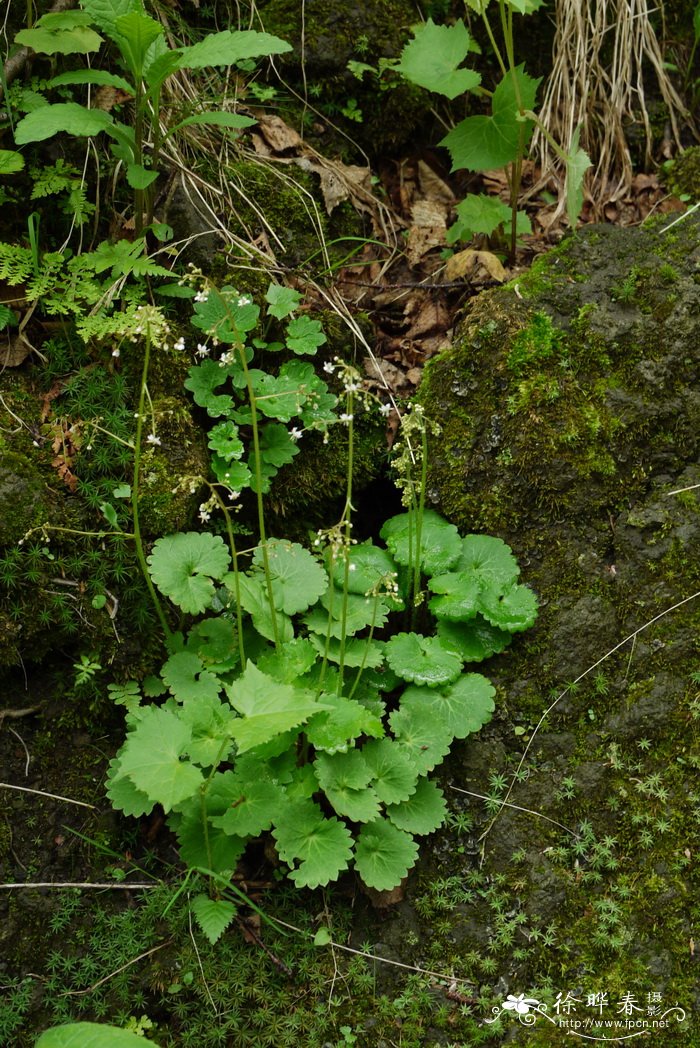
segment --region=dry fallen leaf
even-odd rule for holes
[[[299,134],[279,117],[274,115],[263,115],[258,118],[258,131],[271,151],[277,154],[300,149],[303,143]]]
[[[507,277],[506,271],[498,258],[490,252],[484,250],[466,249],[452,256],[446,263],[445,271],[446,279],[451,280],[476,276],[480,268],[484,269],[493,280],[503,282]]]
[[[22,364],[32,351],[33,348],[23,335],[16,334],[0,342],[0,368],[16,367]]]

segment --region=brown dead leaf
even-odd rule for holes
[[[108,112],[116,106],[122,104],[133,96],[124,91],[110,86],[102,86],[95,92],[93,104],[94,108],[103,110]]]
[[[436,204],[441,205],[446,212],[454,203],[456,197],[449,185],[439,177],[431,167],[424,160],[418,160],[418,179],[420,190],[424,198],[432,201]]]
[[[297,132],[276,115],[261,115],[258,119],[257,131],[260,133],[254,136],[254,148],[256,139],[262,138],[270,151],[275,154],[279,154],[299,150],[303,144],[301,137]]]
[[[480,269],[484,269],[490,278],[499,282],[503,282],[507,276],[505,269],[498,258],[490,252],[484,250],[466,249],[452,256],[447,262],[445,269],[445,275],[448,280],[453,280],[478,276]]]
[[[8,334],[8,337],[4,339],[0,343],[0,368],[17,367],[22,364],[32,351],[33,347],[31,345],[22,334]]]
[[[422,378],[423,372],[423,368],[412,367],[406,373],[406,378],[412,385],[417,386],[419,385]]]
[[[369,385],[379,389],[384,389],[396,394],[406,390],[408,384],[405,373],[399,368],[383,358],[365,357],[362,362],[363,368],[369,379]]]

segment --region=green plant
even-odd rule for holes
[[[36,1048],[142,1048],[144,1043],[143,1035],[103,1023],[79,1022],[51,1028],[41,1035],[36,1043]],[[149,1039],[148,1044],[156,1043]]]
[[[215,481],[199,513],[205,522],[216,509],[223,514],[227,541],[213,533],[182,533],[157,539],[147,559],[151,582],[186,616],[205,616],[185,633],[171,631],[161,610],[170,654],[158,677],[109,690],[127,710],[128,737],[111,766],[108,791],[114,807],[138,817],[160,803],[178,837],[184,862],[210,880],[210,895],[196,895],[192,909],[206,935],[214,942],[234,917],[237,893],[230,879],[247,842],[269,832],[294,884],[313,888],[333,881],[352,863],[365,884],[380,890],[394,888],[414,865],[418,849],[413,837],[433,832],[447,816],[442,791],[427,777],[444,758],[454,740],[477,730],[492,716],[494,690],[485,677],[462,669],[504,649],[513,635],[535,621],[536,599],[518,580],[519,568],[506,543],[487,536],[465,536],[423,504],[424,474],[419,485],[405,483],[410,510],[388,520],[380,532],[386,547],[352,539],[352,473],[355,412],[365,399],[354,371],[337,361],[324,366],[342,381],[341,414],[335,420],[336,399],[298,354],[313,354],[326,338],[317,323],[304,315],[297,317],[299,293],[273,285],[267,290],[268,318],[286,323],[281,343],[254,338],[259,308],[232,288],[206,288],[195,293],[193,324],[208,340],[199,349],[208,358],[192,369],[186,385],[215,422],[209,437]],[[348,477],[345,508],[338,524],[315,537],[312,548],[266,535],[263,495],[279,466],[291,460],[305,429],[326,429],[333,421],[348,428]],[[229,505],[248,487],[257,502],[259,541],[246,557],[237,549]],[[290,355],[274,375],[253,366],[255,350]],[[134,534],[141,549],[134,491]],[[141,389],[147,382],[148,346]],[[146,700],[167,695],[159,706]],[[143,437],[137,430],[136,456]]]
[[[116,120],[110,112],[70,102],[41,105],[30,112],[15,126],[15,141],[19,145],[42,141],[62,132],[77,136],[93,136],[103,132],[113,139],[112,154],[125,165],[127,180],[133,190],[137,237],[152,220],[153,183],[157,180],[160,151],[168,138],[187,126],[207,124],[239,130],[256,122],[251,118],[225,111],[200,111],[183,115],[163,133],[161,126],[161,104],[164,85],[178,71],[233,64],[254,58],[290,51],[290,44],[268,34],[254,31],[227,31],[211,34],[192,46],[169,48],[163,25],[146,14],[141,0],[83,0],[82,10],[54,12],[41,16],[33,27],[19,32],[14,40],[44,54],[94,54],[104,43],[96,28],[114,44],[126,76],[92,68],[63,72],[48,82],[49,88],[85,85],[115,88],[133,98],[133,121],[130,125]],[[146,142],[152,143],[150,154],[146,153]]]
[[[582,205],[581,184],[591,160],[578,146],[578,131],[574,132],[568,153],[553,141],[533,110],[539,81],[530,77],[515,59],[513,14],[529,15],[541,7],[541,0],[498,0],[498,15],[504,46],[499,47],[487,14],[490,0],[466,0],[467,7],[481,17],[502,77],[492,92],[482,87],[480,74],[472,69],[460,68],[469,53],[477,49],[461,19],[453,25],[435,25],[432,19],[413,29],[414,39],[406,45],[394,69],[411,82],[452,100],[467,92],[491,99],[491,114],[465,117],[441,142],[451,153],[453,170],[481,171],[505,167],[510,191],[509,205],[484,195],[469,194],[457,207],[457,221],[448,233],[448,242],[469,238],[476,233],[488,235],[510,223],[510,257],[514,258],[517,235],[530,230],[529,218],[517,210],[523,162],[535,125],[539,127],[567,168],[567,211],[570,223],[574,225]]]

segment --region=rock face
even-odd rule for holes
[[[500,959],[495,972],[466,968],[501,1002],[507,993],[530,993],[548,982],[550,1012],[557,992],[631,991],[662,992],[692,1010],[700,1003],[687,948],[697,915],[687,841],[698,843],[700,720],[695,673],[700,619],[700,470],[698,459],[700,413],[700,220],[692,215],[669,227],[670,219],[637,230],[593,226],[568,239],[510,286],[485,293],[471,303],[451,349],[430,361],[419,395],[428,416],[443,427],[431,447],[428,499],[461,529],[496,534],[512,545],[522,566],[522,577],[540,597],[539,622],[504,656],[490,661],[486,669],[501,697],[495,722],[453,758],[450,784],[480,794],[499,793],[520,769],[508,801],[537,815],[505,807],[485,838],[483,876],[496,878],[526,928],[550,927],[555,942],[499,952],[497,937],[487,947]],[[464,876],[464,868],[446,843],[435,874]],[[489,819],[482,801],[459,797],[482,832]],[[493,917],[485,901],[469,912],[472,925],[487,926]],[[528,1043],[532,1034],[509,1025],[509,1043]],[[551,1030],[537,1044],[560,1044],[561,1030]],[[485,945],[466,931],[474,954]],[[503,757],[483,759],[501,745]]]

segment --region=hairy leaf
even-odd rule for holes
[[[443,824],[447,813],[447,807],[442,790],[433,782],[425,778],[419,778],[415,791],[410,798],[399,804],[389,805],[386,809],[386,815],[395,826],[410,833],[420,835],[432,833]]]
[[[346,826],[334,817],[326,818],[318,805],[309,800],[300,800],[287,805],[284,815],[272,830],[281,859],[290,865],[290,877],[297,886],[315,888],[335,880],[341,871],[348,867],[352,854],[352,839]]]
[[[157,540],[148,559],[150,574],[161,592],[187,613],[193,614],[202,613],[210,604],[215,591],[212,579],[221,580],[229,568],[230,558],[228,550],[222,538],[206,533],[189,532],[167,536]]]
[[[284,319],[299,308],[302,298],[301,293],[294,289],[274,283],[270,283],[264,299],[268,302],[268,314],[278,319]]]
[[[232,684],[225,687],[231,705],[241,714],[241,719],[232,724],[231,733],[237,742],[240,753],[262,744],[288,730],[299,726],[312,715],[325,708],[323,704],[317,702],[312,692],[280,683],[260,671],[253,663],[249,662],[243,675]]]
[[[429,589],[438,595],[430,599],[429,604],[430,609],[437,617],[454,621],[467,621],[475,617],[477,613],[479,596],[481,591],[481,583],[475,575],[467,571],[460,571],[432,577],[428,582]]]
[[[437,766],[448,752],[454,736],[450,729],[436,717],[427,703],[423,708],[414,707],[395,710],[390,716],[390,725],[397,743],[411,761],[414,771],[419,775],[425,775]]]
[[[471,43],[469,34],[461,19],[452,25],[436,25],[430,17],[425,23],[413,29],[414,39],[403,48],[399,63],[393,67],[411,82],[452,99],[467,91],[473,90],[480,84],[481,78],[476,71],[458,68],[467,56]]]
[[[367,886],[380,890],[389,890],[397,886],[415,863],[418,853],[418,848],[410,835],[384,819],[379,819],[363,826],[357,837],[355,852],[355,867],[362,880]]]
[[[282,787],[272,782],[261,779],[251,782],[237,783],[234,773],[234,784],[231,789],[229,806],[224,814],[212,817],[211,821],[214,826],[222,829],[225,833],[240,837],[254,837],[269,829],[274,821],[280,816],[285,799],[285,795]]]
[[[67,85],[92,84],[100,86],[111,86],[131,95],[135,95],[135,88],[129,82],[119,75],[103,70],[82,69],[66,72],[58,75],[49,81],[47,86],[52,87]]]
[[[102,1023],[80,1022],[66,1024],[49,1029],[42,1033],[36,1043],[34,1048],[143,1048],[144,1041],[143,1037],[124,1029]],[[157,1048],[156,1042],[150,1041],[153,1045]]]

